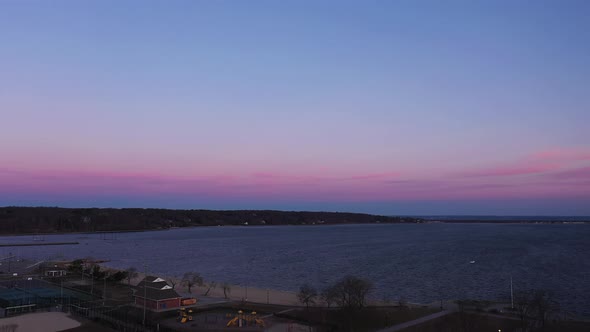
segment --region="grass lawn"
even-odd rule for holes
[[[521,324],[520,320],[490,316],[473,313],[462,313],[458,312],[411,327],[401,330],[404,332],[459,332],[482,331],[492,331],[513,332],[520,331]],[[590,331],[590,323],[584,322],[575,322],[568,321],[562,322],[547,323],[546,327],[532,330],[534,332],[548,332],[552,331],[567,332],[585,332]]]
[[[288,313],[287,316],[298,320],[307,322],[313,325],[321,325],[326,330],[346,331],[350,330],[359,331],[373,331],[415,319],[437,312],[435,309],[419,307],[420,308],[380,307],[369,307],[361,309],[331,309],[314,307],[307,309],[302,309]]]

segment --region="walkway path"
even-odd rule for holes
[[[409,321],[383,329],[376,331],[379,332],[391,332],[400,331],[406,328],[423,323],[430,320],[445,316],[456,311],[453,310],[443,310],[443,311],[419,318],[415,320]]]
[[[289,308],[291,309],[287,309],[276,313],[271,314],[261,317],[263,319],[269,318],[274,316],[276,314],[282,314],[296,310],[296,308]]]

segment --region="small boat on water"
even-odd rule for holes
[[[469,262],[471,263],[469,264],[474,264],[475,262],[475,260],[473,260]]]

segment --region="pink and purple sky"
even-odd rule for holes
[[[355,211],[388,214],[590,215],[590,20],[590,4],[586,1],[320,1],[197,1],[193,2],[95,1],[7,1],[0,1],[0,206],[137,207]]]

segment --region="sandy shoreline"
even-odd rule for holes
[[[269,288],[251,287],[229,284],[231,290],[228,295],[227,301],[245,301],[255,303],[294,306],[302,306],[303,304],[298,300],[296,292],[279,290]],[[210,298],[225,299],[222,284],[218,282],[216,288],[212,288],[209,292],[207,296],[203,295],[207,292],[207,286],[193,286],[191,289],[192,293],[189,293],[187,287],[182,286],[181,278],[170,277],[163,275],[157,275],[148,273],[148,275],[159,277],[169,282],[172,278],[176,283],[174,288],[182,297],[194,297],[199,298],[206,297]],[[397,305],[397,301],[387,302],[373,298],[367,302],[371,305],[386,306]],[[429,304],[405,302],[409,307],[421,307],[425,306],[439,308],[439,302],[434,302]],[[144,273],[138,271],[138,276],[131,280],[131,285],[137,285],[144,277]],[[317,297],[315,305],[320,306],[326,305]],[[445,301],[445,306],[447,306],[453,301]],[[106,266],[106,269],[117,271],[117,269],[112,269]],[[203,280],[208,284],[209,280]]]
[[[249,287],[229,284],[230,290],[228,296],[228,300],[237,301],[243,301],[259,303],[265,303],[283,305],[301,305],[295,292],[284,291],[272,289],[267,289],[247,286]],[[188,288],[183,286],[181,282],[181,278],[173,278],[162,275],[157,275],[148,273],[148,275],[156,276],[168,281],[172,280],[176,282],[174,289],[181,295],[185,297],[195,297],[197,298],[204,297],[207,290],[207,286],[193,286],[189,294]],[[223,283],[217,282],[217,286],[209,291],[207,297],[224,299]],[[138,276],[132,279],[130,284],[136,285],[144,278],[145,274],[138,271]],[[117,269],[113,269],[105,265],[106,269],[117,271]],[[205,284],[211,281],[205,280]]]
[[[304,306],[298,299],[296,291],[289,291],[266,288],[236,285],[227,283],[231,288],[226,299],[223,289],[223,282],[216,282],[216,288],[211,288],[206,296],[207,284],[212,281],[204,279],[204,286],[191,286],[191,293],[188,292],[188,287],[182,285],[181,278],[177,276],[168,276],[163,274],[151,273],[148,272],[147,275],[161,278],[167,281],[180,296],[188,298],[194,297],[198,299],[203,297],[220,300],[220,302],[227,301],[244,301],[253,303],[268,304],[291,306]],[[400,303],[397,301],[389,301],[380,299],[377,293],[373,293],[368,299],[367,304],[377,306],[395,306]],[[437,301],[430,303],[420,303],[404,301],[404,305],[411,307],[424,307],[439,308],[441,302]],[[130,285],[135,286],[145,277],[145,272],[137,270],[137,277],[131,279]],[[108,262],[99,264],[104,271],[109,271],[113,273],[120,271],[125,271],[125,269],[115,268],[108,266]],[[318,294],[315,304],[310,306],[324,306],[326,305],[320,298]],[[454,300],[444,300],[444,307],[455,306]],[[127,280],[123,280],[120,284],[127,284]],[[175,281],[173,286],[171,281]],[[322,291],[318,289],[318,293]]]

